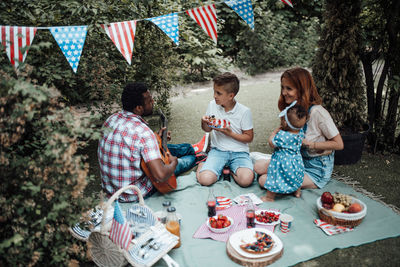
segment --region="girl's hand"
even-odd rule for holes
[[[312,144],[314,143],[306,139],[303,139],[302,142],[302,147],[304,147],[308,149],[310,149]]]

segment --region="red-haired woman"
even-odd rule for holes
[[[281,92],[278,103],[278,107],[281,111],[295,101],[309,111],[309,119],[305,127],[305,138],[302,143],[302,156],[305,168],[305,173],[302,188],[321,188],[325,186],[330,179],[333,170],[334,162],[334,151],[344,149],[343,141],[339,132],[329,113],[322,105],[322,100],[318,92],[310,72],[302,68],[296,67],[285,71],[281,77]],[[254,167],[254,171],[260,175],[259,180],[259,184],[263,187],[265,183],[267,175],[269,160],[260,159],[255,162]],[[300,197],[300,190],[295,196]]]

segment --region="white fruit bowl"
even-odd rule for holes
[[[347,226],[355,226],[359,224],[366,215],[367,213],[367,206],[360,200],[353,197],[352,198],[352,203],[358,203],[361,205],[362,209],[360,212],[356,213],[348,213],[338,212],[331,210],[326,209],[322,207],[322,204],[320,196],[317,200],[317,206],[319,213],[321,219],[328,222],[328,223]]]
[[[210,223],[209,222],[209,218],[208,218],[206,223],[208,228],[211,229],[209,230],[215,233],[224,233],[228,231],[229,231],[229,229],[233,226],[234,222],[234,220],[228,216],[226,216],[230,222],[231,223],[230,226],[223,228],[215,228],[211,227]],[[213,218],[217,219],[219,217],[217,216],[213,216]]]

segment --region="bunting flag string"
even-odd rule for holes
[[[281,0],[282,2],[288,5],[293,8],[293,6],[291,0]]]
[[[32,42],[34,38],[35,34],[37,30],[35,27],[30,27],[8,26],[0,26],[0,42],[5,49],[7,55],[12,65],[16,69],[18,69],[20,63],[23,63],[27,55],[28,49]]]
[[[179,14],[184,12],[192,18],[208,35],[216,44],[218,39],[217,28],[217,18],[216,5],[224,3],[231,7],[254,31],[254,18],[251,0],[228,0],[184,11],[181,11],[156,17],[100,25],[129,64],[131,65],[135,35],[137,21],[147,20],[152,22],[158,26],[176,45],[179,45]],[[9,26],[0,26],[0,42],[5,48],[8,58],[16,71],[20,63],[24,62],[29,48],[38,29],[48,29],[51,33],[62,51],[73,71],[76,73],[78,68],[79,63],[87,34],[87,30],[88,26],[65,26],[43,27]],[[291,6],[291,0],[280,0]]]
[[[145,19],[152,22],[158,26],[167,36],[171,38],[176,45],[179,45],[179,26],[178,13],[171,13],[166,15]]]
[[[217,18],[215,4],[211,4],[213,5],[209,5],[192,9],[186,11],[187,14],[198,23],[205,32],[213,39],[216,44],[217,42]]]
[[[62,51],[68,62],[76,74],[82,52],[87,32],[87,26],[62,26],[60,27],[50,27],[49,29]]]
[[[130,66],[131,62],[132,55],[135,36],[136,26],[137,21],[134,20],[130,21],[112,23],[109,25],[102,24],[101,26],[105,31],[108,36],[113,42],[117,48],[127,61]]]
[[[252,30],[254,30],[254,18],[252,5],[251,0],[232,0],[224,2],[233,9],[245,22],[249,25]]]

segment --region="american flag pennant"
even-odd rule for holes
[[[21,51],[21,49],[26,48],[30,46],[34,38],[36,31],[36,27],[31,27],[9,26],[0,26],[0,41],[5,50],[10,61],[13,66],[17,69],[20,63],[23,63],[27,55],[28,49],[25,49],[25,51]]]
[[[293,8],[293,6],[291,0],[281,0],[282,2],[288,5]]]
[[[213,5],[209,5],[192,9],[186,11],[187,14],[198,23],[207,34],[213,39],[216,44],[217,42],[217,20],[215,4],[211,4]]]
[[[252,5],[251,0],[231,0],[229,1],[225,1],[225,3],[233,9],[246,23],[250,26],[253,31],[254,29],[254,17]]]
[[[108,25],[102,24],[101,26],[105,31],[108,36],[113,42],[117,48],[127,61],[130,65],[132,56],[137,21],[133,20],[132,21],[128,21],[112,23]]]
[[[49,27],[49,29],[58,44],[71,67],[76,74],[77,71],[84,44],[87,33],[87,26],[61,26],[59,27]]]
[[[157,17],[149,18],[145,19],[152,22],[158,26],[165,34],[171,38],[176,45],[179,45],[179,24],[178,13],[171,13],[169,14]]]
[[[123,216],[118,203],[117,200],[115,203],[113,220],[112,221],[111,229],[109,234],[109,238],[116,244],[120,246],[122,248],[127,250],[130,243],[133,235],[128,222],[126,222]]]

